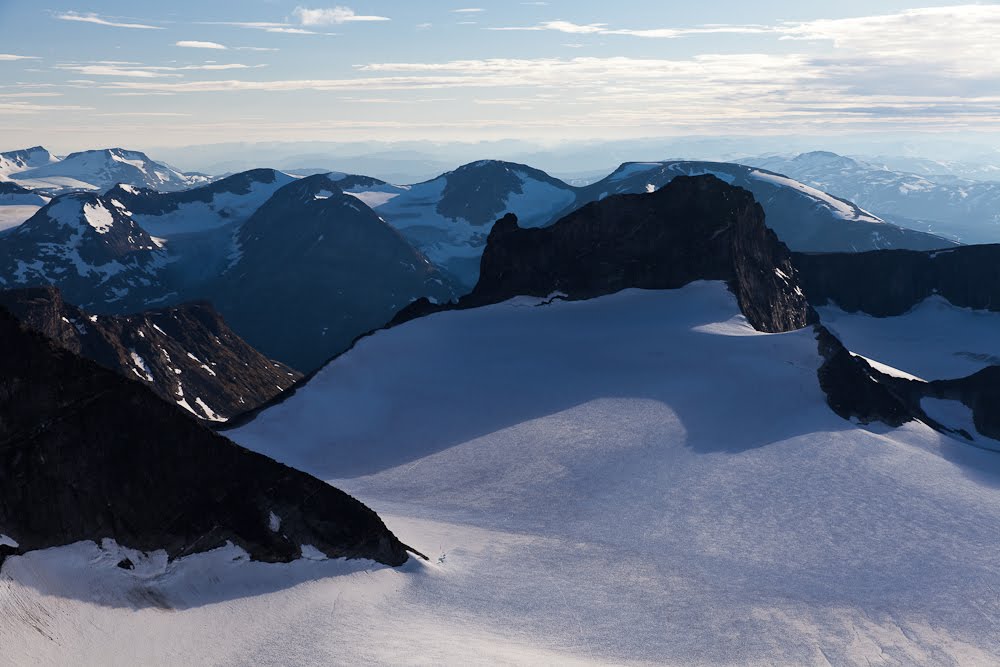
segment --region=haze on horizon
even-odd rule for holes
[[[652,137],[716,136],[785,137],[928,136],[938,141],[971,136],[985,150],[1000,148],[997,130],[1000,117],[1000,5],[995,3],[887,1],[876,3],[846,0],[833,6],[775,0],[747,3],[733,0],[672,6],[650,1],[629,3],[627,12],[612,4],[590,0],[532,2],[414,3],[391,0],[354,1],[350,6],[263,0],[240,3],[208,3],[183,0],[157,5],[108,0],[38,4],[17,0],[0,3],[0,149],[42,144],[58,152],[115,145],[139,148],[247,141],[525,141],[543,144]]]

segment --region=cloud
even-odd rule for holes
[[[185,48],[208,49],[223,50],[227,50],[227,47],[219,43],[206,41],[177,41],[174,46]]]
[[[36,57],[10,54],[6,54],[0,53],[0,61],[9,61],[30,60],[34,60],[39,59]]]
[[[341,6],[330,8],[309,9],[299,6],[292,13],[303,26],[316,26],[337,25],[350,22],[390,21],[389,17],[357,15],[352,8]]]
[[[67,21],[81,22],[113,27],[133,29],[160,30],[164,27],[138,23],[126,23],[101,17],[94,13],[89,13],[83,14],[73,11],[61,13],[53,15],[57,19]]]
[[[480,13],[486,10],[482,8],[462,8],[460,9],[454,9],[452,13],[461,13],[465,14],[472,13]]]
[[[0,115],[30,115],[41,112],[60,111],[89,111],[94,109],[92,107],[65,105],[46,105],[22,103],[8,103],[0,102]]]
[[[120,63],[93,63],[87,64],[65,63],[56,65],[56,69],[78,72],[90,76],[98,76],[151,79],[183,76],[176,72],[191,71],[218,71],[261,68],[266,65],[250,65],[235,63],[226,64],[208,63],[198,65],[176,66],[152,66],[124,67]]]
[[[518,27],[494,27],[489,29],[496,31],[555,31],[572,34],[604,34],[607,30],[607,24],[603,23],[599,23],[584,25],[571,23],[573,22],[559,20],[544,22],[534,26]]]

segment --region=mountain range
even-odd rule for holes
[[[854,159],[828,152],[818,151],[798,155],[794,157],[773,157],[750,159],[747,163],[787,175],[810,186],[844,197],[902,227],[927,232],[965,243],[994,243],[1000,241],[1000,173],[992,181],[964,178],[946,174],[916,173],[890,169],[885,164]],[[926,165],[910,164],[906,166],[927,171]]]
[[[220,208],[205,207],[205,228],[153,234],[139,225],[141,191],[59,196],[30,221],[0,238],[0,250],[25,252],[74,243],[85,268],[121,264],[136,293],[205,263],[225,260],[216,289],[245,287],[245,310],[267,321],[318,303],[317,314],[343,306],[324,293],[356,277],[400,311],[271,400],[212,433],[179,406],[43,337],[0,310],[0,363],[0,440],[9,451],[0,496],[0,642],[11,659],[151,662],[164,653],[183,663],[400,663],[421,655],[436,663],[487,662],[860,664],[875,654],[906,663],[987,664],[1000,650],[993,620],[1000,435],[992,408],[1000,398],[993,298],[1000,286],[996,246],[881,248],[877,242],[929,242],[924,234],[873,235],[872,229],[897,229],[844,202],[753,167],[692,167],[629,165],[551,222],[493,210],[512,196],[544,192],[546,203],[579,192],[512,165],[477,164],[409,198],[417,218],[478,229],[462,243],[482,254],[476,283],[454,299],[400,293],[394,281],[447,288],[448,277],[383,210],[403,211],[410,189],[336,173],[287,181],[251,213],[227,203],[238,221],[218,225]],[[799,206],[803,228],[858,228],[870,252],[792,251],[771,219],[773,206]],[[14,269],[53,279],[81,276],[72,254],[51,252]],[[768,203],[735,182],[740,177],[774,195]],[[101,265],[84,245],[122,253]],[[486,190],[476,174],[487,167],[498,187]],[[171,212],[149,207],[150,226]],[[20,234],[46,232],[33,246]]]

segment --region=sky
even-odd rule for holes
[[[0,0],[0,151],[42,143],[57,152],[108,146],[179,146],[237,141],[464,141],[517,139],[545,144],[644,137],[830,135],[975,132],[990,139],[1000,137],[1000,2],[855,1],[703,0],[699,2],[559,0],[533,2],[483,0],[447,1],[357,0],[348,5],[272,0],[135,2],[131,0]]]

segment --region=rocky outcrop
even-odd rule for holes
[[[895,427],[924,416],[918,407],[909,404],[891,389],[891,378],[875,370],[862,358],[852,355],[837,337],[822,325],[816,325],[819,354],[824,360],[818,372],[820,386],[827,397],[827,403],[836,414],[843,418],[865,424],[880,422]]]
[[[180,405],[202,419],[220,421],[263,404],[302,377],[297,371],[265,357],[233,332],[209,303],[196,303],[120,316],[92,315],[64,301],[56,288],[44,287],[0,292],[0,303],[30,327],[44,334],[65,348],[144,384],[171,403]]]
[[[559,291],[571,298],[590,298],[630,288],[675,289],[696,280],[727,280],[748,320],[759,330],[773,332],[801,328],[812,321],[812,312],[799,288],[788,250],[764,224],[764,213],[751,194],[711,176],[678,177],[653,194],[615,196],[588,205],[546,228],[521,229],[512,215],[495,223],[482,258],[480,279],[473,292],[459,302],[466,307],[498,302],[519,295],[545,296]]]
[[[813,306],[833,303],[850,312],[860,311],[879,317],[901,315],[932,295],[940,295],[956,306],[985,310],[1000,311],[1000,245],[962,246],[944,251],[923,252],[904,250],[883,250],[863,253],[793,254],[793,262],[798,267],[804,290]]]
[[[233,444],[161,400],[148,389],[73,353],[26,327],[0,307],[0,496],[0,532],[18,545],[2,547],[6,555],[107,537],[139,551],[165,550],[171,559],[233,543],[245,549],[254,559],[273,562],[297,559],[306,544],[331,557],[366,558],[395,566],[407,561],[407,549],[385,526],[376,513],[352,497],[315,478]]]

